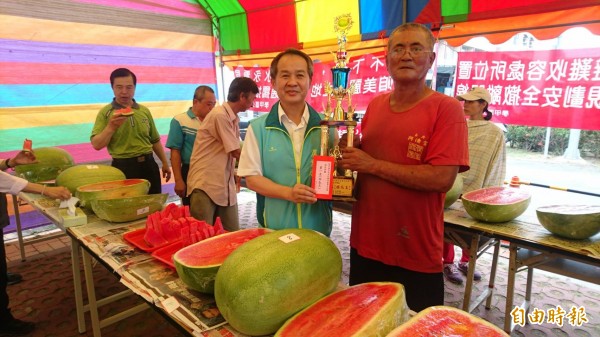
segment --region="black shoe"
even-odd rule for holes
[[[23,336],[29,334],[35,330],[35,323],[23,321],[13,318],[9,319],[11,320],[3,321],[0,325],[0,336]]]
[[[22,281],[22,276],[19,274],[18,274],[7,272],[7,285],[13,285],[18,283]]]

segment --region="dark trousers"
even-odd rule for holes
[[[187,179],[189,171],[189,164],[182,164],[181,170],[182,178],[186,186],[186,190],[187,188]],[[182,205],[190,205],[190,197],[188,196],[184,196],[186,197],[181,198]]]
[[[417,312],[431,306],[444,304],[444,288],[443,273],[424,273],[413,271],[396,266],[387,265],[381,262],[360,256],[356,250],[352,248],[350,256],[350,271],[349,284],[353,285],[370,282],[395,282],[403,284],[407,303],[410,309]]]
[[[6,253],[4,245],[3,228],[9,224],[6,195],[4,193],[0,193],[0,324],[3,324],[4,322],[12,317],[9,308],[9,300],[7,292],[7,270]]]
[[[162,183],[160,170],[154,158],[152,153],[132,158],[121,159],[113,158],[112,162],[112,166],[121,170],[125,175],[127,179],[147,179],[150,183],[149,194],[159,194],[162,192],[161,185]]]

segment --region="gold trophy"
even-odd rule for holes
[[[332,73],[332,84],[325,82],[325,92],[327,95],[327,102],[324,113],[324,118],[321,122],[321,135],[320,156],[333,158],[333,169],[330,192],[331,199],[336,200],[353,201],[354,178],[352,170],[345,170],[341,173],[336,164],[341,157],[341,150],[337,144],[330,153],[329,148],[329,137],[331,130],[339,134],[339,128],[345,126],[347,130],[347,146],[352,147],[353,143],[354,129],[358,123],[353,119],[354,109],[351,103],[351,99],[354,89],[354,85],[349,85],[349,73],[351,69],[346,66],[347,59],[346,42],[346,35],[353,23],[350,14],[345,14],[335,18],[334,23],[334,28],[338,35],[338,50],[334,56],[335,60],[335,66],[331,69]],[[335,106],[332,111],[331,101],[335,100]],[[343,109],[344,101],[346,104],[347,112]]]

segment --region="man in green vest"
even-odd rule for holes
[[[272,108],[270,112],[251,121],[247,131],[238,168],[238,176],[245,177],[247,186],[257,192],[257,217],[261,226],[274,229],[293,228],[304,228],[316,230],[328,236],[332,229],[332,202],[324,200],[317,200],[315,191],[311,186],[312,162],[313,156],[319,153],[321,136],[319,123],[323,117],[304,101],[310,89],[313,73],[313,63],[309,56],[297,49],[289,49],[275,56],[270,67],[270,75],[272,87],[277,93],[280,100]]]

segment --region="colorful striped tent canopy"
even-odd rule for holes
[[[598,0],[579,0],[575,1],[553,0],[524,0],[518,1],[486,0],[277,0],[197,0],[211,17],[215,33],[220,42],[225,62],[251,60],[261,60],[260,54],[280,51],[290,47],[307,49],[335,45],[336,33],[333,28],[334,17],[350,13],[354,23],[348,34],[348,41],[357,43],[348,45],[349,50],[381,47],[383,41],[395,27],[404,22],[418,22],[429,25],[441,39],[454,46],[461,45],[476,36],[484,36],[493,43],[502,43],[518,32],[528,32],[540,39],[547,39],[556,37],[569,28],[575,26],[585,27],[596,34],[600,34],[600,4]],[[328,53],[328,51],[316,49],[311,54]],[[268,53],[264,58],[272,58]]]
[[[196,1],[168,0],[1,0],[0,6],[0,159],[21,148],[24,138],[32,139],[34,147],[49,146],[61,146],[76,154],[76,160],[86,161],[100,157],[109,158],[105,150],[98,152],[91,148],[90,137],[93,122],[99,109],[113,99],[109,76],[114,69],[124,67],[131,69],[137,76],[136,100],[150,108],[162,135],[167,135],[170,120],[174,115],[186,111],[191,104],[194,90],[198,85],[208,85],[216,89],[216,75],[211,21]]]

